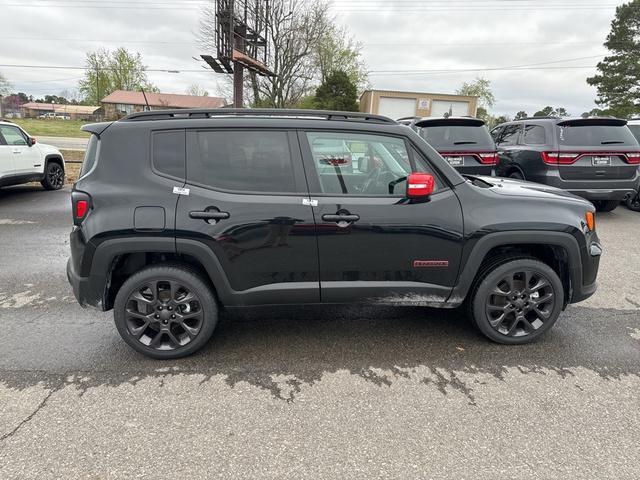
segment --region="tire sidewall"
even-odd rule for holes
[[[212,335],[218,320],[218,310],[215,298],[209,287],[195,274],[188,270],[175,267],[162,267],[158,266],[144,269],[128,278],[118,291],[114,304],[114,319],[117,330],[124,341],[136,351],[152,358],[159,359],[174,359],[184,357],[192,354],[201,348],[208,342]],[[202,329],[196,338],[185,346],[174,350],[161,351],[147,347],[134,338],[130,334],[126,325],[125,309],[127,300],[134,291],[148,281],[157,279],[177,281],[182,284],[197,295],[204,312]]]
[[[536,339],[552,328],[561,313],[564,300],[564,290],[561,280],[552,268],[541,262],[529,259],[516,259],[500,265],[495,268],[485,276],[476,290],[472,302],[472,311],[474,323],[483,334],[492,340],[500,343],[514,345],[528,343]],[[527,269],[541,273],[549,280],[553,288],[556,300],[550,319],[545,321],[542,327],[530,334],[522,337],[508,337],[498,332],[491,327],[487,318],[485,307],[487,296],[501,278],[510,273]]]
[[[58,190],[64,187],[64,183],[65,173],[64,168],[55,162],[47,162],[46,166],[43,179],[41,183],[45,189],[50,190]],[[63,175],[63,179],[62,183],[59,187],[51,184],[49,180],[49,174],[51,169],[54,168],[54,165],[62,169]]]

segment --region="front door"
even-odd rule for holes
[[[314,221],[304,174],[300,151],[295,133],[282,130],[203,129],[186,131],[187,180],[183,194],[179,196],[176,221],[177,253],[186,253],[186,244],[181,241],[187,238],[204,244],[223,271],[230,290],[224,300],[227,305],[283,304],[319,302],[318,256]]]
[[[412,172],[435,173],[426,160],[402,137],[353,132],[307,131],[299,134],[311,193],[317,224],[322,302],[333,303],[360,301],[379,303],[436,305],[447,299],[457,278],[462,246],[463,225],[461,208],[455,193],[436,177],[436,190],[429,200],[417,202],[406,199],[406,176]]]
[[[28,144],[29,138],[17,127],[10,125],[0,125],[0,131],[10,148],[12,154],[14,171],[12,172],[16,175],[26,175],[31,174],[38,170],[41,171],[42,161],[38,149]]]
[[[0,185],[3,178],[13,175],[14,171],[13,160],[13,155],[11,150],[11,146],[7,145],[7,144],[0,130]]]

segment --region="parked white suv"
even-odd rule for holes
[[[63,187],[65,176],[65,165],[63,157],[59,150],[52,146],[36,143],[36,139],[30,136],[16,124],[0,119],[0,186],[15,185],[39,180],[46,190],[57,190]]]

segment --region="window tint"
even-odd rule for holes
[[[636,125],[635,124],[633,125],[628,125],[628,127],[639,143],[640,143],[640,124]]]
[[[6,125],[0,125],[0,132],[4,138],[7,145],[27,145],[27,141],[22,133],[17,127]]]
[[[405,142],[401,139],[384,136],[343,132],[307,132],[307,137],[310,147],[314,164],[320,181],[321,193],[337,195],[403,195],[406,188],[406,177],[412,170]]]
[[[504,127],[497,142],[498,144],[503,145],[516,145],[521,126],[522,125],[516,124],[514,125],[508,125]]]
[[[91,135],[89,140],[80,172],[79,177],[82,177],[92,169],[96,162],[97,158],[97,154],[99,143],[99,138],[95,135]]]
[[[546,143],[545,130],[543,126],[539,125],[525,125],[524,130],[524,143],[530,145],[538,145]]]
[[[420,129],[420,136],[436,149],[451,149],[462,146],[468,145],[477,146],[484,149],[492,149],[494,144],[488,131],[484,125],[478,126],[467,125],[463,126],[459,125],[457,126],[428,126]]]
[[[568,125],[556,127],[559,145],[564,146],[611,146],[615,147],[616,145],[633,146],[637,145],[636,139],[626,125],[622,126],[602,125]]]
[[[153,165],[161,173],[182,179],[185,177],[185,130],[177,130],[175,131],[162,131],[153,133]]]
[[[189,134],[187,180],[194,183],[203,184],[219,189],[254,192],[275,192],[292,193],[297,191],[287,133],[280,131],[235,131],[226,130],[222,131],[195,131]]]
[[[503,129],[503,127],[495,127],[490,133],[495,143],[496,141],[497,143],[498,138],[501,133]]]

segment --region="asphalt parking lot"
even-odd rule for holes
[[[600,289],[594,297],[565,311],[554,331],[537,343],[519,348],[494,345],[473,331],[457,312],[441,312],[418,308],[338,308],[258,309],[242,314],[225,314],[209,346],[201,353],[180,361],[156,362],[136,354],[119,339],[110,314],[79,308],[72,295],[65,276],[70,220],[68,191],[44,192],[38,185],[0,189],[0,472],[0,479],[27,478],[421,478],[491,479],[506,478],[640,478],[640,381],[640,215],[621,207],[596,219],[605,250],[600,271]]]

